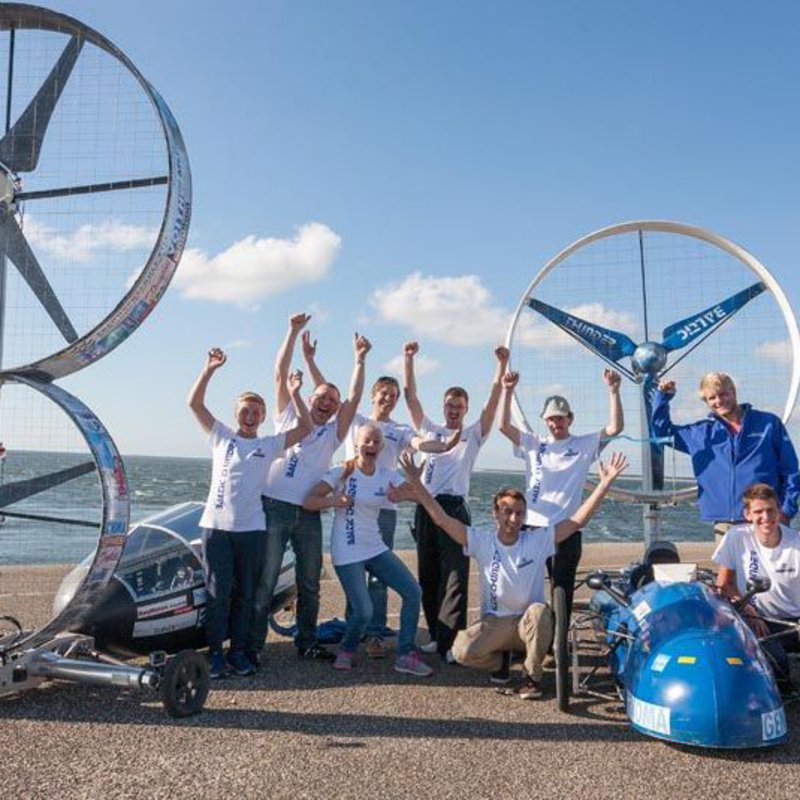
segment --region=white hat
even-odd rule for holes
[[[546,398],[541,416],[544,419],[557,416],[571,416],[572,414],[568,401],[562,396],[555,395]]]

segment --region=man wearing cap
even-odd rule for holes
[[[609,393],[609,418],[607,424],[598,432],[576,436],[569,433],[574,416],[567,399],[556,394],[546,399],[541,415],[547,426],[550,435],[542,439],[535,433],[522,431],[511,422],[511,399],[519,378],[518,372],[507,372],[503,379],[503,399],[500,431],[514,444],[514,455],[525,461],[527,510],[525,522],[527,526],[549,526],[569,518],[581,504],[588,471],[608,439],[621,433],[624,423],[620,394],[621,375],[614,370],[606,369],[602,376]],[[566,597],[567,613],[571,612],[576,572],[582,551],[582,535],[580,529],[557,545],[550,567],[551,586],[562,586]]]

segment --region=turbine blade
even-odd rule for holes
[[[0,486],[0,508],[7,506],[96,470],[94,462],[90,461],[52,473],[29,479],[12,482]]]
[[[668,351],[673,351],[688,346],[702,336],[708,335],[726,321],[750,301],[766,290],[764,283],[758,282],[714,305],[679,321],[664,329],[662,346]]]
[[[73,36],[50,73],[30,103],[0,142],[0,160],[14,172],[29,172],[36,169],[45,135],[53,112],[65,85],[69,78],[83,44],[81,37]]]
[[[621,358],[632,355],[636,348],[635,344],[627,335],[587,321],[542,302],[534,298],[529,298],[527,302],[531,308],[541,314],[593,352],[599,355],[605,360],[617,364]]]
[[[78,336],[69,318],[55,294],[36,257],[31,249],[16,220],[8,211],[0,212],[0,254],[7,256],[15,265],[20,273],[62,334],[67,342],[71,343],[77,340]]]

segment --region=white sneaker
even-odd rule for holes
[[[433,640],[428,643],[420,646],[419,645],[418,650],[427,654],[432,654],[437,652],[438,648],[438,641]]]

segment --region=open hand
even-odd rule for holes
[[[628,461],[622,452],[616,452],[612,454],[606,466],[601,460],[599,463],[599,471],[602,483],[609,485],[629,466]]]

